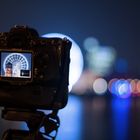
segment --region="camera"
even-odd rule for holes
[[[27,26],[13,26],[9,32],[1,32],[0,35],[0,106],[8,108],[20,108],[27,109],[25,108],[32,109],[50,109],[50,110],[63,108],[66,105],[68,97],[69,73],[70,54],[70,50],[72,43],[66,38],[56,38],[58,37],[50,38],[44,38],[39,36],[38,32],[34,29]]]

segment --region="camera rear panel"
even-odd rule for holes
[[[9,107],[20,108],[43,109],[58,109],[62,108],[66,105],[67,101],[69,68],[70,58],[70,53],[71,43],[68,39],[54,38],[43,38],[38,36],[36,31],[31,29],[27,27],[13,27],[10,32],[4,33],[0,33],[0,106]]]

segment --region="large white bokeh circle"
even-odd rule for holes
[[[51,33],[43,35],[43,37],[58,37],[62,38],[66,37],[68,39],[72,42],[72,47],[70,53],[70,58],[71,60],[70,65],[69,80],[69,92],[72,88],[72,87],[78,80],[79,79],[83,69],[83,56],[81,51],[80,48],[75,41],[68,36],[64,35],[65,34],[55,33]]]

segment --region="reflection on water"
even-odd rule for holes
[[[63,109],[59,111],[59,115],[61,123],[56,140],[135,140],[134,137],[137,138],[135,139],[140,138],[139,132],[140,128],[140,99],[134,100],[136,99],[128,98],[129,99],[112,98],[104,96],[83,96],[81,97],[69,95],[69,100],[67,106]],[[10,128],[27,129],[27,127],[25,123],[23,123],[7,121],[0,119],[0,136],[2,135],[3,131]],[[48,113],[47,110],[46,113]]]
[[[80,98],[74,96],[70,96],[68,104],[64,109],[60,111],[59,115],[60,117],[61,123],[58,134],[57,139],[58,140],[81,140],[82,119],[82,106]]]
[[[112,117],[113,133],[113,140],[126,140],[130,139],[128,137],[129,132],[130,120],[130,110],[131,100],[129,99],[125,99],[125,100],[118,98],[114,98],[116,99],[112,99]]]

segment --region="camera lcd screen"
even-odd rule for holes
[[[31,78],[32,72],[31,74],[32,70],[32,53],[30,52],[22,52],[18,53],[20,52],[6,51],[1,51],[0,55],[1,61],[0,73],[1,77],[5,77],[18,78]]]

